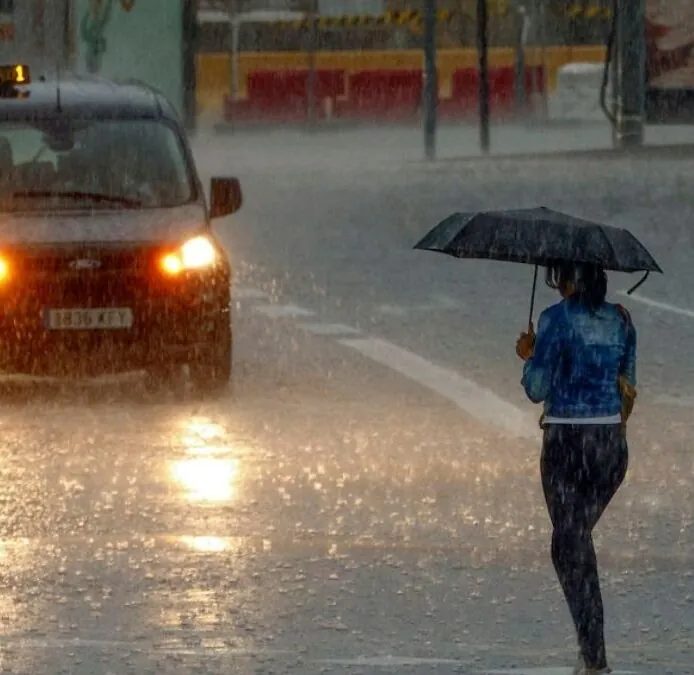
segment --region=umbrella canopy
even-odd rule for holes
[[[595,264],[606,270],[624,272],[646,272],[644,278],[628,291],[629,295],[643,283],[651,271],[663,272],[647,249],[627,230],[592,222],[543,207],[539,208],[452,214],[435,227],[413,248],[438,252],[460,258],[482,259],[530,264],[535,266],[530,308],[529,324],[532,325],[535,294],[539,266],[548,266],[560,262],[569,262]]]
[[[560,261],[590,263],[598,265],[606,270],[625,272],[650,271],[663,272],[650,253],[628,230],[595,223],[542,207],[531,209],[452,214],[434,228],[413,248],[441,252],[458,258],[473,258],[532,264],[538,266],[547,266]]]

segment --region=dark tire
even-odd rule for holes
[[[217,393],[225,389],[231,380],[232,372],[232,356],[233,342],[231,325],[226,323],[217,328],[215,342],[210,345],[209,349],[200,354],[197,359],[189,364],[189,374],[194,387],[201,393]]]

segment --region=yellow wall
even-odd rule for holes
[[[411,50],[380,51],[318,52],[315,61],[318,69],[343,69],[347,72],[370,69],[420,69],[423,64],[422,52]],[[198,108],[200,112],[221,112],[223,99],[230,92],[230,60],[227,53],[199,54],[197,65],[197,92]],[[245,97],[246,74],[255,70],[304,69],[308,67],[307,53],[289,52],[245,52],[239,55],[239,97]],[[601,62],[604,58],[604,46],[577,46],[573,47],[548,47],[545,52],[549,86],[552,90],[556,84],[556,72],[561,66],[574,62]],[[456,69],[477,67],[477,55],[475,49],[443,49],[438,51],[438,61],[440,84],[440,96],[446,99],[450,94],[451,75]],[[514,62],[514,53],[512,49],[499,48],[489,50],[489,67],[512,66]],[[526,56],[528,66],[541,61],[540,50],[529,50]]]

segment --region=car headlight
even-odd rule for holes
[[[175,275],[187,270],[199,269],[209,267],[215,264],[218,259],[218,254],[214,245],[207,236],[202,235],[191,239],[182,245],[177,252],[166,254],[161,261],[161,267],[166,274]]]
[[[10,275],[10,266],[8,261],[4,257],[0,256],[0,284],[4,283],[9,279]]]

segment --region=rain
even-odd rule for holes
[[[539,417],[558,411],[530,401],[548,331],[541,317],[562,299],[535,250],[558,228],[579,218],[634,235],[604,234],[599,247],[607,273],[607,302],[623,305],[635,330],[636,400],[626,426],[629,466],[593,533],[603,605],[606,658],[613,675],[694,674],[694,459],[691,448],[694,405],[693,128],[688,97],[694,86],[694,14],[685,0],[647,1],[643,17],[623,2],[319,0],[0,0],[0,476],[0,670],[18,674],[235,673],[242,674],[591,675],[565,598],[553,562],[553,529],[541,479],[551,436],[555,453],[585,462],[590,443],[618,476],[622,441],[595,441],[609,424],[550,424],[544,440]],[[578,392],[563,411],[575,411],[612,365],[584,344],[568,382],[552,379],[552,390]],[[491,212],[507,219],[466,258],[461,236],[441,255],[429,235],[439,223],[484,225]],[[489,119],[480,105],[479,7],[487,9]],[[644,50],[623,66],[628,46],[615,26],[644,26]],[[595,328],[610,355],[628,348],[627,332]],[[640,99],[648,115],[643,128],[628,115]],[[439,67],[435,90],[426,79],[427,53]],[[567,548],[590,537],[569,522]],[[615,262],[630,247],[642,257],[632,266]],[[568,574],[581,589],[582,557]],[[624,325],[611,304],[598,315]],[[584,435],[573,446],[556,427]],[[611,107],[616,86],[626,87],[619,108]],[[521,212],[544,230],[531,236]],[[573,497],[560,489],[555,509]]]

